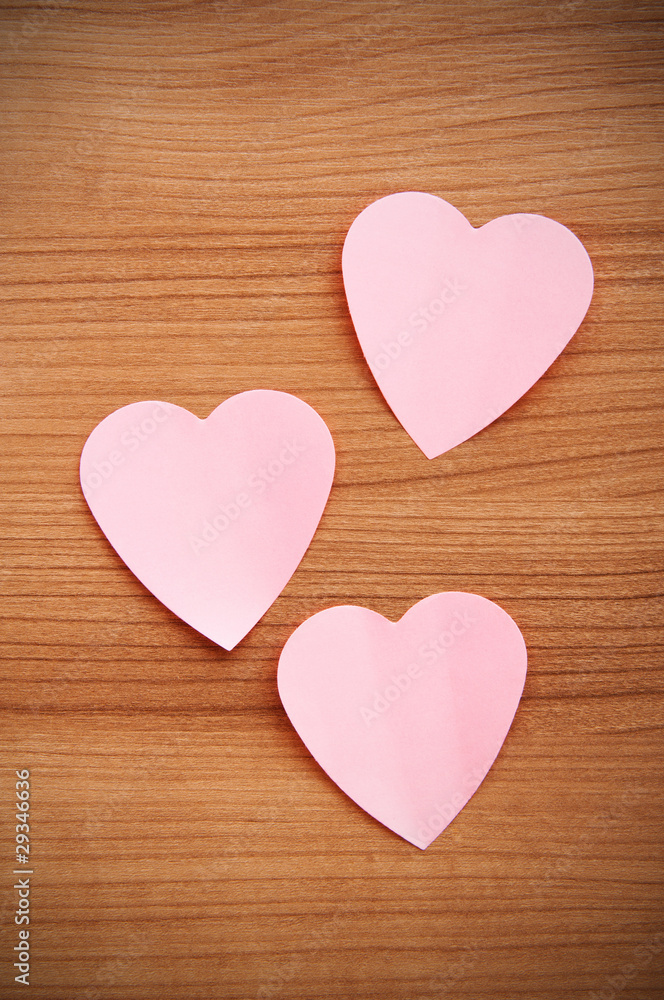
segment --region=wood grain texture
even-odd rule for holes
[[[598,996],[640,1000],[664,996],[662,917],[662,328],[664,317],[661,272],[663,21],[658,0],[390,2],[107,2],[2,2],[2,208],[0,220],[3,487],[0,502],[2,612],[2,905],[0,997],[24,996],[11,971],[16,895],[12,880],[14,768],[30,767],[32,784],[32,996],[40,1000],[442,1000],[587,1000]],[[408,189],[430,191],[454,203],[476,226],[509,211],[543,213],[569,226],[585,243],[596,269],[596,295],[578,335],[537,385],[494,425],[430,463],[404,433],[379,394],[353,335],[340,277],[340,245],[355,214],[380,195]],[[179,621],[141,587],[100,534],[77,487],[78,456],[88,433],[110,410],[144,397],[170,400],[204,417],[227,395],[261,386],[301,395],[326,419],[337,445],[338,473],[319,531],[286,591],[236,650],[227,654]],[[281,646],[304,617],[335,603],[359,603],[396,619],[419,598],[444,589],[472,590],[502,604],[524,631],[530,655],[525,695],[504,749],[472,803],[425,853],[414,849],[369,818],[331,783],[302,746],[280,707],[274,676]]]

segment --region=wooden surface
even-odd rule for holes
[[[660,2],[424,2],[138,3],[2,2],[2,448],[2,874],[1,996],[62,1000],[441,1000],[581,1000],[664,997],[662,916],[661,389],[662,12]],[[429,191],[453,202],[477,226],[510,211],[547,214],[570,227],[586,245],[596,269],[596,294],[580,332],[539,383],[498,422],[448,454],[428,462],[390,414],[362,358],[346,308],[340,272],[341,243],[355,214],[380,195],[410,189]],[[227,654],[177,619],[138,584],[101,535],[78,489],[78,458],[87,434],[112,409],[142,398],[166,399],[204,416],[233,392],[260,387],[287,390],[311,403],[329,424],[338,450],[337,476],[319,531],[285,592],[236,650]],[[448,589],[472,590],[500,603],[521,625],[530,652],[524,697],[502,753],[470,805],[425,853],[410,846],[361,812],[317,767],[286,720],[275,685],[278,654],[288,636],[308,615],[336,603],[358,603],[396,619],[425,595]],[[31,771],[31,986],[14,985],[14,786],[17,767]]]

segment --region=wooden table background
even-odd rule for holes
[[[584,1000],[664,997],[662,916],[661,405],[662,4],[640,0],[396,2],[9,2],[2,3],[2,451],[2,850],[0,996],[58,1000],[249,1000]],[[536,386],[493,426],[434,462],[424,458],[388,410],[361,356],[346,308],[340,272],[341,243],[355,214],[380,195],[413,188],[453,201],[476,227],[503,213],[534,212],[557,218],[581,237],[595,265],[596,291],[588,316],[571,344]],[[88,433],[112,409],[142,398],[166,399],[204,416],[233,392],[261,387],[295,392],[318,410],[335,436],[339,464],[331,498],[311,547],[283,594],[238,648],[227,654],[177,619],[139,584],[102,537],[79,491],[77,458]],[[397,619],[418,599],[444,589],[472,590],[500,603],[523,629],[531,658],[524,696],[502,754],[469,806],[425,853],[410,846],[364,814],[325,776],[302,746],[280,706],[274,677],[281,645],[304,618],[334,603],[358,603]],[[30,768],[32,785],[31,988],[14,985],[14,769]]]

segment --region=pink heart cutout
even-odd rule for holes
[[[153,401],[133,403],[110,414],[93,430],[83,449],[80,466],[81,485],[90,510],[113,547],[141,582],[181,619],[229,651],[247,634],[283,590],[311,542],[328,498],[334,474],[335,452],[329,429],[314,409],[293,395],[277,391],[257,390],[235,394],[202,420],[176,405]]]
[[[278,670],[278,686],[282,703],[295,729],[315,759],[341,789],[374,818],[417,847],[425,849],[458,814],[483,781],[504,742],[520,700],[526,678],[527,652],[521,632],[509,615],[493,602],[474,594],[453,592],[436,594],[417,603],[395,624],[369,609],[340,605],[313,615],[292,634],[281,653]]]
[[[540,215],[510,215],[497,218],[476,230],[453,205],[428,193],[406,192],[383,197],[363,210],[350,226],[343,249],[343,277],[350,312],[363,352],[379,387],[398,420],[428,458],[434,458],[476,434],[512,406],[541,377],[575,333],[587,311],[593,293],[593,270],[588,254],[576,236],[563,225]]]

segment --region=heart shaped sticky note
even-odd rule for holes
[[[278,670],[278,690],[290,720],[314,758],[343,791],[372,816],[415,846],[425,849],[455,817],[478,788],[502,746],[520,700],[526,676],[527,653],[523,637],[512,618],[495,603],[475,594],[450,592],[433,595],[413,606],[396,625],[370,609],[340,605],[313,615],[292,634],[281,653]]]
[[[80,469],[82,490],[93,514],[110,543],[143,584],[173,612],[203,634],[229,651],[241,640],[277,598],[301,560],[316,530],[330,491],[334,473],[335,453],[330,432],[321,417],[305,402],[284,392],[259,390],[240,393],[228,399],[203,421],[179,406],[155,401],[133,403],[112,413],[95,428],[83,448]]]
[[[543,216],[525,214],[502,216],[475,230],[457,209],[438,197],[426,193],[406,192],[383,197],[361,212],[350,227],[343,249],[343,276],[350,312],[362,349],[381,392],[401,424],[428,458],[434,458],[472,436],[502,414],[542,376],[577,330],[589,306],[593,289],[593,269],[586,250],[574,234],[562,225]]]

